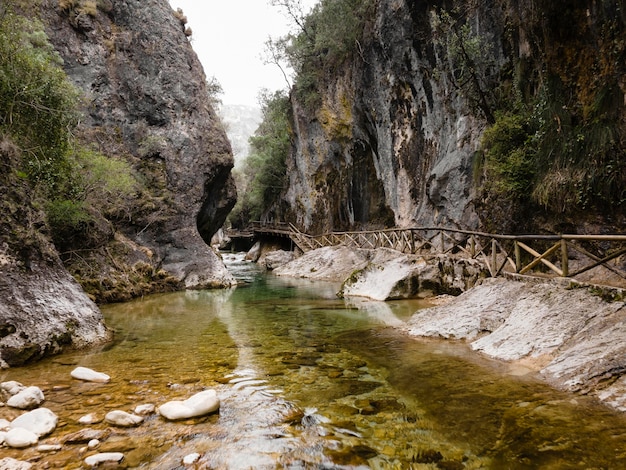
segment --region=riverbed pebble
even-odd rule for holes
[[[89,441],[87,446],[89,450],[90,449],[94,449],[100,446],[100,441],[97,439],[93,439]]]
[[[8,420],[4,419],[0,419],[0,431],[5,431],[9,429],[10,427],[10,423]]]
[[[7,400],[6,404],[11,407],[21,409],[32,409],[41,405],[45,399],[44,395],[40,388],[35,386],[31,386],[21,390],[17,393],[13,395]]]
[[[154,404],[141,404],[143,405],[139,405],[134,409],[134,413],[138,415],[145,416],[154,413],[156,408]]]
[[[121,427],[131,427],[139,425],[144,419],[140,416],[133,414],[120,410],[114,410],[106,414],[105,421],[110,424]]]
[[[32,464],[28,462],[22,461],[17,460],[12,458],[2,458],[0,461],[0,470],[29,470],[32,468]]]
[[[11,429],[18,428],[26,429],[40,437],[49,434],[54,431],[58,422],[58,418],[56,414],[47,408],[41,407],[23,414],[13,420],[10,425]]]
[[[38,435],[26,429],[22,428],[12,428],[5,434],[4,439],[4,444],[10,447],[15,448],[22,448],[29,447],[38,443],[39,438]]]
[[[186,465],[191,465],[195,463],[199,460],[200,456],[199,452],[186,455],[183,459],[183,464]]]
[[[56,452],[62,449],[62,445],[58,444],[42,444],[37,447],[37,451],[43,453],[47,453]]]
[[[160,415],[169,420],[177,420],[203,416],[218,410],[220,405],[220,401],[215,390],[209,389],[198,393],[183,401],[171,401],[162,405],[157,409]]]
[[[102,417],[94,413],[90,413],[86,415],[85,415],[78,419],[78,423],[87,425],[100,423],[103,419]]]
[[[105,383],[110,381],[110,376],[104,373],[95,371],[91,369],[84,367],[78,366],[71,372],[71,376],[76,379],[90,382],[94,382]]]
[[[89,456],[84,459],[85,464],[90,467],[96,467],[101,464],[106,463],[118,463],[122,461],[124,457],[124,453],[114,452],[108,452],[104,453],[100,453]]]

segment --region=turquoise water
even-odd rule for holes
[[[126,456],[120,468],[181,469],[184,456],[197,452],[199,460],[186,468],[232,468],[531,469],[626,469],[626,420],[587,398],[557,392],[520,370],[479,357],[463,344],[408,338],[396,330],[415,310],[428,305],[423,301],[370,302],[362,300],[345,301],[336,297],[337,285],[264,276],[251,264],[231,255],[227,261],[244,285],[228,291],[192,291],[160,295],[102,308],[108,325],[115,330],[115,342],[92,350],[58,356],[27,367],[0,372],[1,381],[14,380],[44,388],[47,406],[60,416],[60,425],[44,443],[62,443],[68,435],[87,428],[103,432],[99,449],[87,451],[85,443],[65,444],[60,452],[45,455],[34,449],[0,451],[8,456],[32,460],[38,468],[81,468],[84,457],[98,451],[121,451]],[[222,401],[219,413],[181,422],[167,422],[154,413],[136,428],[113,428],[102,421],[87,427],[77,421],[88,412],[101,417],[112,409],[132,410],[136,405],[183,399],[204,388],[215,388]],[[107,373],[113,378],[109,384],[87,384],[70,379],[69,373],[77,364]],[[14,418],[15,411],[0,407],[0,417]]]

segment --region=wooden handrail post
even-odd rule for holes
[[[494,278],[497,272],[497,241],[494,239],[492,239],[492,262],[493,270],[492,275]]]
[[[569,275],[568,262],[568,256],[567,243],[565,239],[561,239],[561,264],[562,276],[564,277],[568,277]]]
[[[522,268],[521,257],[521,250],[517,240],[515,240],[514,243],[515,264],[516,266],[516,273],[519,273]]]

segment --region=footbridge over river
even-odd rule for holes
[[[226,233],[232,239],[244,237],[250,240],[261,240],[268,238],[284,238],[305,253],[318,248],[342,245],[347,247],[367,249],[387,248],[408,254],[416,254],[426,257],[445,255],[479,260],[485,265],[492,278],[507,273],[526,274],[544,277],[560,277],[585,280],[611,278],[618,287],[626,287],[626,234],[610,234],[506,235],[437,227],[417,227],[345,232],[334,232],[317,235],[309,235],[298,230],[292,223],[252,223],[245,231]]]

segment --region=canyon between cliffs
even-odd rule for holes
[[[114,221],[100,219],[90,230],[90,246],[60,250],[50,241],[40,209],[29,202],[28,188],[9,165],[0,166],[0,187],[7,200],[0,250],[0,367],[18,366],[70,347],[86,347],[112,339],[96,303],[124,301],[150,293],[184,289],[231,288],[236,283],[210,245],[212,236],[221,228],[236,200],[231,146],[208,97],[204,72],[185,33],[185,24],[164,0],[102,1],[94,14],[83,14],[76,8],[62,8],[57,1],[43,0],[39,12],[50,42],[62,59],[65,72],[86,97],[79,135],[105,154],[125,159],[146,184],[131,210]],[[293,95],[293,148],[286,161],[288,182],[276,204],[266,213],[267,219],[291,220],[304,230],[316,232],[373,226],[442,225],[474,229],[489,226],[501,230],[531,228],[552,232],[576,226],[576,220],[566,217],[551,220],[549,212],[539,212],[536,221],[484,197],[474,183],[481,138],[490,118],[454,85],[442,66],[445,60],[432,45],[430,2],[379,1],[378,15],[369,24],[364,47],[352,62],[340,65],[333,77],[325,77],[321,104],[313,111]],[[474,350],[542,374],[552,384],[576,392],[591,393],[622,412],[626,407],[626,391],[623,334],[624,301],[606,302],[583,289],[567,289],[551,283],[488,280],[444,305],[420,312],[403,329],[411,335],[452,338],[469,342]],[[551,37],[534,38],[538,31],[524,30],[526,2],[510,2],[495,11],[487,1],[470,12],[470,19],[495,56],[489,71],[512,67],[507,57],[517,57],[530,70],[542,69],[530,46],[544,46],[554,61]],[[623,227],[623,215],[616,213],[611,220],[592,213],[579,222],[580,231],[592,232]],[[18,160],[11,148],[0,148],[5,161]],[[518,26],[514,34],[505,30],[512,20]],[[322,272],[312,261],[303,270]]]

